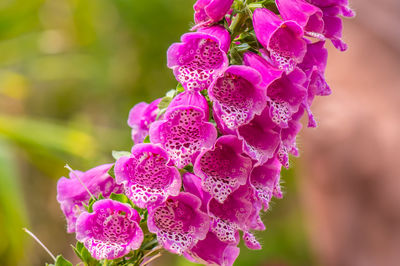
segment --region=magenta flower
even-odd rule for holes
[[[217,120],[230,130],[233,130],[244,124],[248,123],[253,118],[255,114],[260,114],[266,105],[266,95],[265,88],[261,87],[260,84],[262,80],[260,73],[250,67],[233,65],[227,68],[223,76],[219,77],[209,91],[209,95],[210,99],[213,103],[214,116],[217,116],[216,120]]]
[[[308,46],[307,52],[302,63],[298,66],[303,70],[306,75],[308,80],[307,89],[307,97],[304,102],[304,106],[308,114],[309,119],[308,126],[311,127],[316,127],[316,122],[313,116],[310,108],[315,96],[325,96],[331,94],[331,90],[329,86],[326,82],[324,76],[327,60],[328,54],[326,48],[323,47],[325,42],[321,41],[314,43],[309,43]]]
[[[347,50],[347,46],[342,40],[342,19],[338,16],[350,17],[354,17],[355,15],[354,11],[349,8],[347,0],[306,0],[314,5],[318,7],[323,11],[323,15],[324,27],[323,33],[326,38],[330,39],[332,43],[338,50],[343,51]]]
[[[272,158],[262,165],[255,167],[252,171],[250,179],[250,185],[254,188],[256,197],[260,200],[265,211],[268,209],[270,200],[271,200],[272,196],[279,197],[279,199],[282,195],[279,182],[280,180],[281,164],[277,158]]]
[[[322,33],[324,29],[323,13],[319,8],[309,3],[304,0],[276,0],[276,4],[281,15],[284,20],[292,20],[298,23],[304,30],[306,34],[312,37],[316,37],[320,39],[325,39]]]
[[[293,21],[282,21],[279,17],[269,10],[259,8],[254,11],[253,20],[255,33],[258,40],[268,51],[272,60],[280,69],[285,70],[287,74],[292,71],[298,63],[301,63],[306,52],[306,42],[303,37],[303,30],[300,25]]]
[[[249,66],[258,71],[261,75],[262,79],[261,86],[263,87],[267,87],[275,80],[281,77],[283,72],[284,71],[280,70],[265,59],[257,54],[256,54],[252,52],[246,52],[243,57],[243,63],[247,66]]]
[[[252,233],[248,231],[244,231],[243,234],[243,239],[246,246],[250,249],[256,250],[260,250],[262,247],[261,245]]]
[[[242,155],[242,142],[235,136],[229,135],[218,138],[213,148],[204,151],[198,156],[194,165],[194,173],[202,179],[202,188],[220,203],[224,202],[231,193],[239,188],[239,186],[245,184],[250,174],[252,166],[252,163],[251,159]]]
[[[201,201],[201,205],[200,210],[206,213],[207,213],[208,203],[212,197],[211,196],[207,191],[203,190],[202,185],[201,186],[202,181],[201,178],[189,172],[183,174],[182,178],[183,182],[184,191],[192,194],[198,197]]]
[[[304,86],[307,82],[307,77],[302,70],[296,67],[291,73],[287,74],[283,71],[279,71],[266,60],[259,56],[250,52],[244,53],[244,63],[252,67],[262,74],[263,80],[262,85],[267,87],[267,95],[269,98],[269,103],[270,115],[273,121],[278,125],[283,128],[287,127],[292,115],[297,112],[301,104],[306,101],[307,94],[307,90]],[[302,64],[305,64],[305,68],[312,67],[314,66],[308,66],[315,63],[313,59],[309,56],[303,60]],[[306,61],[310,63],[303,63]]]
[[[253,120],[248,124],[242,126],[238,128],[237,132],[238,132],[239,139],[243,140],[243,150],[253,159],[257,161],[256,164],[260,165],[266,162],[268,159],[273,157],[280,143],[280,129],[271,119],[269,112],[269,108],[265,108],[263,112],[259,116],[255,116]]]
[[[277,157],[281,164],[287,168],[289,168],[289,154],[296,156],[298,156],[298,151],[296,145],[296,136],[300,131],[303,125],[299,121],[304,113],[304,109],[300,108],[298,112],[292,116],[292,120],[289,120],[288,127],[281,130],[281,143],[278,149],[277,153]]]
[[[189,260],[193,262],[202,264],[207,265],[211,265],[232,266],[239,254],[240,250],[236,245],[233,245],[220,241],[216,235],[210,231],[204,240],[201,240],[184,255]]]
[[[93,213],[84,212],[78,217],[76,227],[76,236],[77,240],[83,243],[93,257],[98,260],[105,259],[112,260],[126,255],[132,250],[139,249],[143,241],[144,235],[139,225],[140,221],[140,217],[136,210],[132,208],[127,204],[107,199],[97,201],[93,205]]]
[[[227,14],[231,7],[233,0],[198,0],[194,5],[195,14],[194,15],[195,23],[197,24],[195,28],[209,25],[217,22],[224,18],[225,14]]]
[[[200,108],[204,113],[204,121],[208,121],[209,119],[209,107],[208,103],[206,99],[200,92],[196,91],[186,91],[177,95],[171,102],[168,107],[168,111],[169,110],[177,106],[194,106]]]
[[[115,165],[115,179],[118,184],[123,184],[126,196],[136,205],[141,208],[146,208],[151,205],[160,204],[170,195],[174,196],[178,195],[181,187],[181,178],[178,170],[174,167],[168,165],[169,159],[167,152],[162,148],[153,144],[137,144],[132,149],[132,155],[128,157],[124,156],[118,159]]]
[[[239,230],[247,231],[251,229],[260,230],[266,229],[265,228],[259,216],[260,206],[254,200],[253,190],[248,184],[241,186],[235,191],[229,195],[223,203],[218,202],[215,198],[211,199],[208,204],[208,213],[212,219],[211,230],[223,242],[235,245],[239,242],[240,238],[239,234]]]
[[[287,127],[292,115],[298,111],[301,104],[306,99],[307,95],[307,90],[304,86],[307,80],[306,76],[303,71],[296,67],[290,74],[283,73],[281,78],[277,79],[270,84],[267,89],[267,94],[270,99],[270,114],[272,121],[278,125],[283,128]]]
[[[180,105],[170,109],[165,113],[164,120],[158,121],[153,123],[150,129],[150,139],[152,143],[160,143],[168,153],[171,159],[178,168],[182,168],[187,165],[194,162],[197,156],[203,148],[206,149],[211,147],[214,143],[218,134],[213,124],[205,121],[205,115],[203,110],[196,106],[184,105]]]
[[[88,204],[90,196],[86,189],[81,183],[79,179],[83,182],[89,191],[96,197],[101,193],[104,197],[108,197],[112,193],[119,193],[123,191],[123,188],[115,183],[113,178],[107,173],[113,164],[104,164],[96,167],[85,172],[75,170],[69,173],[69,178],[62,177],[57,184],[57,199],[66,218],[68,227],[66,232],[71,233],[75,232],[75,228],[76,220],[80,213],[85,210],[83,204]]]
[[[210,220],[207,214],[200,210],[201,202],[199,198],[187,192],[182,192],[177,196],[173,197],[169,197],[165,203],[152,209],[149,209],[148,224],[149,231],[156,234],[159,242],[165,249],[173,253],[182,254],[191,249],[199,240],[204,240],[209,229]]]
[[[230,37],[228,32],[222,26],[214,26],[209,28],[201,29],[196,32],[184,34],[181,38],[182,43],[175,43],[170,46],[167,53],[168,61],[167,66],[172,69],[176,78],[183,86],[188,91],[198,91],[208,89],[212,83],[228,66],[228,59],[226,54],[229,48],[230,42]]]
[[[130,111],[128,120],[128,124],[132,129],[132,139],[135,144],[143,142],[143,141],[148,134],[149,128],[151,123],[155,121],[158,111],[158,105],[161,100],[162,99],[158,99],[149,104],[142,102],[135,105]]]

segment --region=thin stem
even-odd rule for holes
[[[158,254],[152,257],[147,261],[140,264],[140,266],[144,266],[147,265],[154,260],[161,256],[161,253],[158,253]]]
[[[56,258],[42,242],[31,232],[26,228],[23,228],[23,230],[33,238],[38,244],[42,246],[42,247],[52,258],[56,263]]]
[[[77,174],[76,175],[74,171],[67,163],[64,167],[70,171],[78,180],[82,186],[83,186],[90,196],[91,197],[96,200],[96,198],[94,196],[83,182]]]

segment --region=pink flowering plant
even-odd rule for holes
[[[162,250],[181,255],[191,261],[207,265],[232,265],[240,252],[238,245],[242,240],[248,249],[262,249],[255,232],[266,229],[259,215],[268,210],[272,197],[281,198],[280,175],[282,167],[289,167],[289,155],[299,156],[295,138],[302,127],[300,120],[305,113],[308,117],[308,127],[317,127],[311,108],[314,97],[329,95],[331,91],[324,78],[327,59],[326,41],[330,40],[337,49],[344,51],[347,47],[343,41],[341,16],[350,17],[354,15],[346,0],[198,0],[194,5],[194,25],[189,33],[183,34],[179,42],[172,44],[167,53],[167,64],[178,81],[178,86],[164,97],[149,103],[137,103],[129,113],[128,124],[132,129],[133,146],[130,152],[112,152],[115,162],[99,166],[85,172],[71,170],[69,178],[60,178],[57,188],[57,199],[66,218],[68,232],[76,234],[75,252],[85,265],[145,265],[157,258]],[[72,265],[59,255],[54,265]]]

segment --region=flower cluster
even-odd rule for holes
[[[268,1],[198,0],[194,6],[196,23],[191,32],[184,34],[179,43],[172,44],[167,53],[168,67],[172,69],[179,85],[165,97],[148,104],[143,102],[134,106],[129,115],[128,124],[132,129],[133,149],[129,152],[118,152],[114,165],[99,166],[85,173],[72,170],[70,179],[62,178],[58,184],[58,199],[68,222],[68,232],[76,232],[76,237],[96,260],[117,260],[121,258],[128,263],[139,263],[149,258],[153,251],[145,248],[154,243],[173,253],[184,255],[188,260],[209,265],[232,265],[239,254],[238,244],[241,238],[249,249],[262,249],[253,232],[266,229],[260,217],[262,211],[267,211],[272,197],[281,198],[280,175],[282,166],[289,168],[289,154],[297,156],[296,137],[302,127],[300,120],[306,112],[309,127],[317,127],[311,108],[315,96],[329,95],[331,91],[324,78],[327,56],[325,43],[328,38],[338,50],[345,51],[346,45],[341,38],[342,32],[341,16],[350,17],[354,15],[346,0],[284,0]]]

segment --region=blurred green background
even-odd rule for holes
[[[74,169],[86,170],[98,164],[112,162],[110,150],[129,150],[131,146],[130,130],[126,124],[128,112],[135,103],[153,100],[177,85],[172,73],[166,66],[166,50],[171,43],[179,40],[180,35],[189,30],[193,15],[192,6],[195,0],[0,0],[0,265],[41,265],[52,260],[39,246],[21,230],[26,226],[41,239],[54,254],[61,254],[77,263],[77,259],[69,245],[74,243],[74,236],[65,233],[65,222],[56,200],[56,183],[58,178],[68,173],[63,166],[67,163]],[[260,251],[250,251],[243,247],[236,265],[309,265],[313,264],[305,231],[301,208],[298,201],[293,163],[291,171],[284,171],[284,200],[274,200],[271,210],[263,217],[268,230],[257,235],[265,248]],[[153,265],[191,265],[181,258],[166,254]]]

